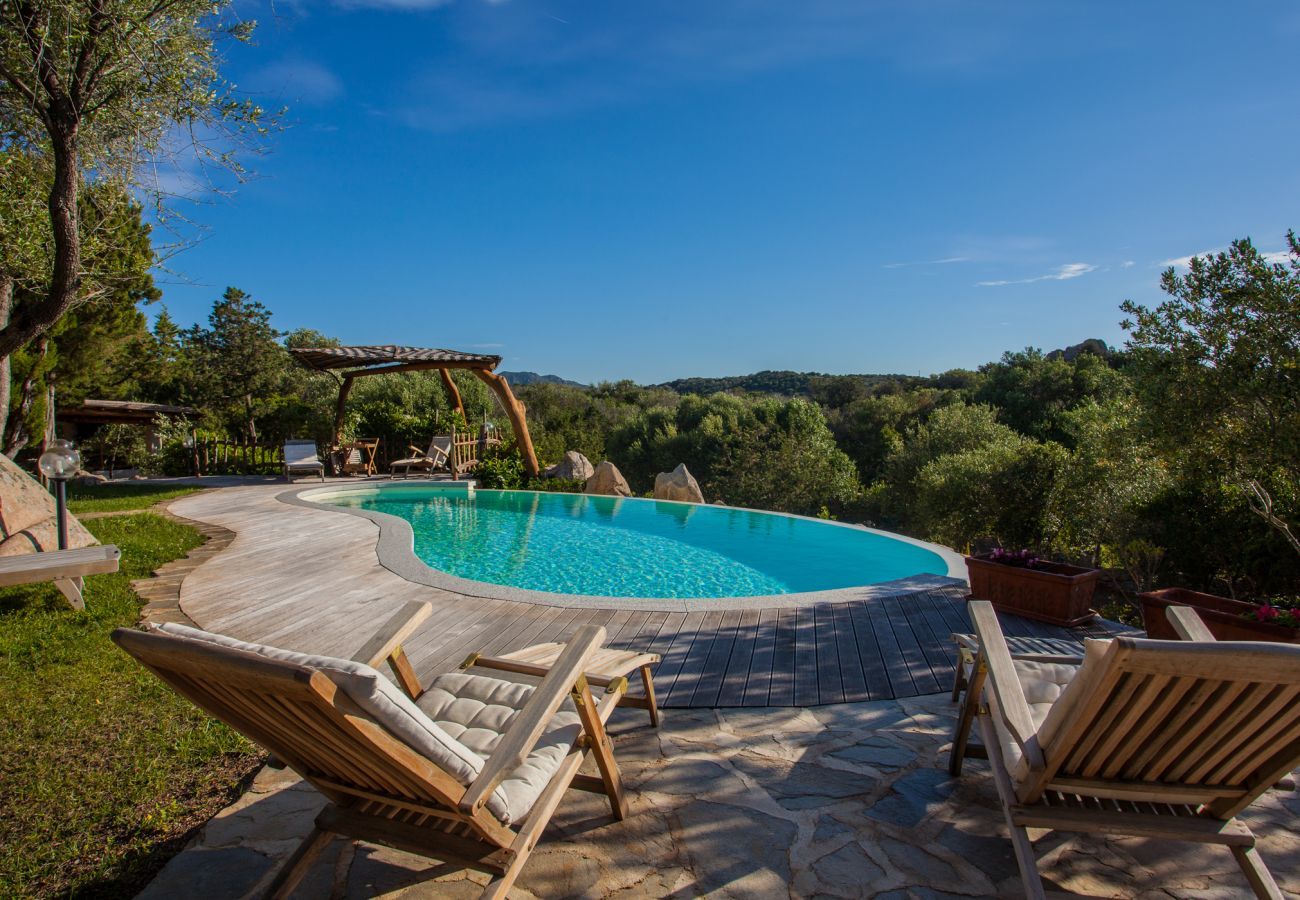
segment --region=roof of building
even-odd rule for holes
[[[199,411],[191,407],[134,401],[87,399],[78,406],[57,409],[57,418],[62,421],[121,423],[146,423],[154,421],[157,416],[174,417],[197,416]]]

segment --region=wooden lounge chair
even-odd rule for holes
[[[1027,828],[1121,834],[1227,845],[1257,897],[1279,898],[1283,896],[1255,849],[1255,836],[1236,815],[1300,764],[1300,646],[1251,642],[1212,642],[1200,622],[1187,619],[1185,609],[1172,610],[1190,641],[1157,641],[1127,637],[1085,642],[1081,665],[1013,660],[991,604],[975,600],[969,606],[980,648],[971,686],[985,698],[977,715],[1027,896],[1045,897]]]
[[[324,482],[324,465],[317,455],[317,449],[314,441],[300,440],[291,440],[285,442],[283,447],[284,473],[285,480],[292,480],[294,473],[305,470],[317,474]]]
[[[114,545],[99,545],[84,548],[38,552],[0,558],[0,587],[52,581],[74,609],[84,610],[84,576],[116,572],[119,568],[120,550]]]
[[[395,477],[400,467],[404,477],[408,477],[413,469],[429,474],[441,469],[450,469],[450,457],[452,446],[452,437],[448,435],[434,435],[426,452],[413,445],[409,445],[408,449],[412,452],[412,456],[390,462],[390,478]]]
[[[597,703],[582,671],[606,636],[603,627],[581,626],[536,686],[457,671],[439,676],[423,688],[401,649],[401,642],[429,612],[428,604],[410,603],[401,609],[352,661],[306,656],[168,624],[147,632],[118,628],[112,639],[185,697],[263,746],[309,781],[329,800],[311,832],[271,882],[266,896],[287,897],[334,834],[375,842],[492,874],[493,878],[481,897],[505,897],[568,787],[606,794],[615,818],[624,819],[627,808],[605,723],[627,688],[625,678],[612,683]],[[386,659],[397,674],[401,690],[370,667]],[[600,776],[577,774],[587,757],[595,758]]]

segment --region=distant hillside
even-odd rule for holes
[[[556,384],[574,387],[586,387],[586,385],[554,375],[523,371],[523,372],[503,372],[496,373],[507,379],[511,385],[520,386],[536,383],[545,383]]]
[[[867,388],[886,382],[896,382],[909,383],[921,380],[911,376],[883,374],[868,374],[831,376],[818,373],[768,370],[748,375],[711,378],[688,378],[673,380],[657,386],[671,389],[679,393],[692,393],[705,395],[736,390],[785,396],[805,396],[811,394],[814,387],[829,380],[847,379],[860,381]]]

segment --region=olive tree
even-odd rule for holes
[[[124,198],[128,187],[150,188],[141,168],[183,150],[238,174],[237,149],[253,147],[265,130],[261,108],[236,94],[220,75],[219,45],[223,38],[247,39],[254,23],[234,20],[227,0],[0,0],[0,148],[7,156],[3,203],[31,226],[35,196],[43,197],[42,229],[25,231],[24,242],[10,245],[8,232],[0,265],[0,360],[44,333],[70,309],[94,295],[94,282],[87,277],[80,205],[87,182],[114,182]],[[43,289],[34,301],[8,309],[14,279],[37,276]]]
[[[1270,261],[1246,239],[1235,241],[1227,252],[1193,258],[1185,276],[1171,268],[1163,274],[1162,287],[1171,298],[1152,309],[1127,301],[1122,307],[1130,318],[1124,322],[1140,375],[1136,382],[1151,412],[1151,428],[1171,449],[1196,456],[1206,467],[1219,469],[1245,493],[1253,509],[1300,554],[1300,540],[1288,522],[1300,505],[1300,241],[1290,232],[1285,262]]]

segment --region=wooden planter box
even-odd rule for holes
[[[1180,588],[1168,588],[1139,595],[1146,632],[1152,639],[1179,640],[1165,612],[1169,606],[1178,605],[1192,607],[1218,640],[1264,641],[1292,643],[1300,643],[1300,630],[1273,623],[1242,618],[1242,613],[1253,613],[1254,604]]]
[[[1033,568],[1018,567],[991,561],[983,556],[968,557],[966,559],[971,592],[967,599],[988,600],[999,610],[1024,617],[1064,626],[1077,626],[1090,621],[1096,614],[1091,605],[1096,584],[1101,574],[1099,570],[1041,561]]]

